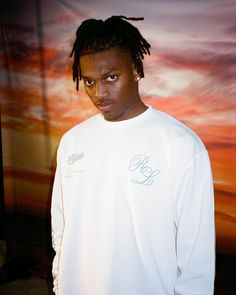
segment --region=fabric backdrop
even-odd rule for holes
[[[112,15],[144,16],[144,20],[134,23],[152,46],[150,56],[146,58],[144,63],[145,77],[140,83],[141,96],[145,102],[160,110],[167,112],[191,127],[202,139],[209,152],[214,176],[217,235],[217,251],[227,253],[236,254],[236,92],[235,76],[236,72],[236,55],[235,48],[236,28],[235,24],[236,14],[236,1],[209,0],[203,1],[168,0],[164,1],[148,0],[127,1],[89,0],[84,1],[66,0],[17,0],[1,1],[1,16],[0,87],[5,203],[6,213],[49,219],[52,182],[55,168],[55,154],[61,135],[74,125],[96,113],[85,93],[83,87],[77,92],[71,78],[72,61],[69,57],[76,30],[81,21],[87,18],[106,18]]]

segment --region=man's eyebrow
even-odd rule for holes
[[[81,74],[81,79],[87,79],[85,80],[91,79],[92,81],[92,79],[86,76],[82,75]]]
[[[119,71],[117,69],[114,69],[110,70],[107,72],[102,75],[104,76],[108,76],[112,74],[117,71]]]

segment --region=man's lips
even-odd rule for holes
[[[95,104],[98,109],[102,112],[105,112],[110,111],[114,103],[113,101],[109,100],[98,100],[100,101],[96,102],[96,104]]]

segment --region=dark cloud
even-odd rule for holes
[[[206,145],[207,149],[226,149],[224,148],[231,149],[236,149],[236,143],[230,142],[229,143],[229,138],[227,138],[226,137],[225,142],[207,142]]]
[[[235,24],[231,26],[226,29],[225,32],[228,36],[231,36],[235,38],[236,36],[236,24]],[[236,16],[235,17],[236,19]]]
[[[235,51],[236,45],[236,41],[234,40],[225,41],[219,40],[211,40],[213,41],[197,42],[206,48],[207,49],[211,49],[215,51],[220,50],[218,49],[223,50],[228,52],[229,50],[233,52]]]
[[[0,43],[1,49],[5,46],[9,47],[13,45],[17,42],[21,42],[21,43],[25,42],[32,43],[36,38],[35,31],[36,31],[34,26],[32,25],[25,25],[17,24],[9,22],[3,22],[5,23],[1,23],[1,34]]]

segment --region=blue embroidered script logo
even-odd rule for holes
[[[138,184],[149,185],[153,184],[155,177],[159,174],[160,170],[158,169],[153,169],[149,164],[150,157],[148,157],[144,155],[136,155],[131,159],[129,163],[128,170],[132,171],[137,172],[137,174],[136,178],[131,180],[134,183]]]

